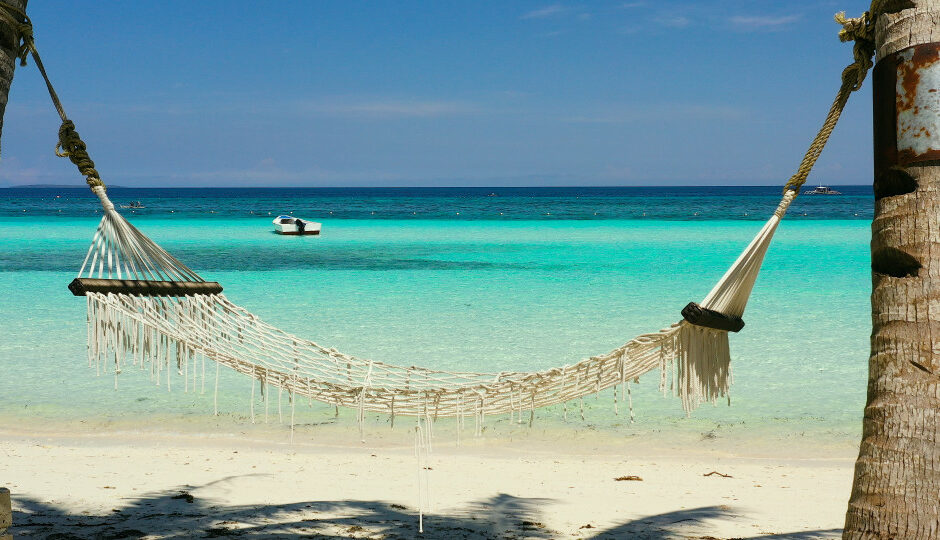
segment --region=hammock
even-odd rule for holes
[[[616,349],[572,364],[536,372],[469,373],[399,366],[358,358],[279,330],[225,299],[220,284],[206,281],[151,240],[117,213],[73,123],[68,119],[46,73],[34,43],[31,23],[24,12],[0,1],[0,17],[14,31],[21,65],[32,55],[62,121],[56,153],[73,161],[101,202],[105,212],[78,276],[69,286],[74,294],[88,297],[88,360],[100,370],[113,369],[116,376],[129,364],[150,370],[153,379],[171,384],[173,371],[183,375],[184,388],[204,388],[206,360],[216,363],[215,392],[221,365],[260,381],[262,389],[271,386],[288,391],[292,405],[300,395],[333,405],[356,408],[361,429],[364,411],[420,417],[477,417],[478,429],[486,415],[518,412],[566,402],[621,384],[621,398],[629,396],[629,382],[658,367],[661,371],[660,388],[679,396],[686,411],[727,394],[731,378],[728,331],[739,331],[744,324],[741,318],[765,254],[779,222],[805,182],[841,114],[850,94],[859,88],[873,62],[875,8],[855,20],[836,15],[842,41],[854,41],[854,61],[842,72],[842,83],[825,120],[794,175],[788,180],[779,207],[701,304],[691,303],[682,310],[683,320],[661,330],[637,336]]]
[[[205,388],[205,359],[259,380],[263,388],[270,386],[286,390],[291,398],[302,396],[337,406],[357,408],[361,422],[364,411],[431,418],[476,416],[481,420],[487,415],[518,412],[563,403],[621,384],[622,399],[628,382],[656,368],[662,369],[661,388],[678,394],[687,413],[702,403],[727,395],[730,379],[728,332],[743,327],[742,315],[774,231],[797,192],[789,189],[771,218],[700,305],[691,303],[684,312],[686,318],[660,331],[638,336],[612,351],[571,364],[542,371],[486,373],[440,371],[419,367],[403,367],[355,357],[279,330],[228,300],[217,283],[207,282],[125,220],[107,197],[104,186],[94,186],[105,212],[77,278],[69,285],[73,293],[88,297],[88,360],[100,371],[110,369],[119,374],[128,364],[149,369],[153,379],[172,385],[171,373],[183,374],[186,387]]]

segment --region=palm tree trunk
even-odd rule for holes
[[[876,25],[877,63],[873,74],[875,159],[875,215],[872,225],[872,330],[867,404],[864,411],[863,433],[844,530],[845,539],[879,538],[916,539],[940,538],[940,124],[937,120],[940,106],[937,90],[940,75],[940,0],[917,0],[906,2],[906,9],[879,16]]]
[[[7,24],[0,20],[0,133],[2,133],[3,119],[7,103],[9,90],[12,82],[16,63],[16,56],[17,46],[15,32]],[[0,0],[0,2],[16,7],[22,10],[26,9],[27,0]]]

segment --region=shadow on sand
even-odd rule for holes
[[[463,508],[444,514],[432,514],[424,516],[424,534],[419,533],[416,511],[401,505],[370,501],[314,501],[275,505],[229,506],[193,496],[196,486],[184,486],[175,491],[154,493],[137,498],[120,500],[120,504],[106,514],[74,513],[54,504],[21,497],[14,499],[14,526],[9,532],[16,537],[54,540],[160,538],[170,539],[240,537],[257,538],[367,538],[400,539],[422,538],[437,539],[543,539],[556,538],[617,539],[629,538],[644,539],[713,538],[706,533],[716,521],[738,519],[737,515],[727,507],[713,506],[681,510],[632,520],[615,527],[601,530],[587,522],[576,533],[551,530],[541,522],[541,511],[550,501],[545,499],[519,498],[504,494],[472,503]],[[818,539],[840,537],[841,529],[831,529],[750,537],[766,539]],[[230,480],[223,479],[203,487]]]

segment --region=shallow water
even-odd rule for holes
[[[424,197],[357,194],[355,205],[315,196],[297,198],[298,215],[323,222],[320,237],[282,237],[272,234],[270,219],[237,211],[240,202],[262,208],[274,195],[290,202],[291,194],[216,193],[217,214],[204,214],[207,196],[176,199],[178,211],[169,215],[161,205],[169,203],[145,190],[127,194],[148,204],[149,214],[131,216],[133,223],[207,279],[223,283],[227,297],[279,327],[355,355],[393,363],[475,371],[532,370],[553,367],[610,350],[638,334],[669,326],[687,302],[701,300],[760,227],[776,203],[778,190],[716,196],[689,188],[682,194],[638,196],[591,194],[603,204],[561,194],[539,197],[516,196],[515,208],[528,208],[529,219],[469,218],[467,212],[489,213],[494,198],[485,194]],[[622,403],[616,416],[612,391],[587,399],[584,422],[573,403],[566,423],[560,407],[535,413],[543,430],[579,425],[611,435],[683,433],[683,437],[806,438],[833,445],[857,444],[865,395],[870,317],[869,222],[872,204],[860,188],[843,199],[801,197],[777,233],[745,315],[746,329],[731,338],[734,378],[731,405],[704,406],[687,419],[678,401],[658,394],[659,372],[649,374],[632,390],[637,422],[630,425]],[[85,361],[85,303],[64,288],[77,272],[97,223],[93,205],[84,200],[59,213],[29,190],[9,190],[0,203],[0,374],[0,422],[14,428],[59,424],[157,425],[169,429],[212,424],[212,395],[156,388],[144,374],[127,371],[118,377],[96,377]],[[589,207],[622,208],[624,202],[663,214],[699,204],[701,215],[686,219],[648,218],[555,218],[555,214],[587,214]],[[219,408],[234,425],[243,425],[249,409],[250,381],[231,373],[223,377]],[[425,209],[429,218],[361,215],[368,207]],[[299,423],[333,422],[331,407],[298,407]],[[493,419],[490,432],[520,432],[505,419]],[[326,204],[355,216],[355,220],[311,210]],[[730,207],[739,213],[734,219],[714,219]],[[463,203],[461,217],[443,215]],[[13,210],[31,200],[24,217]],[[353,422],[349,412],[339,422]]]

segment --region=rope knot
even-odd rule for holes
[[[835,15],[835,21],[843,26],[839,33],[839,39],[843,42],[854,42],[853,51],[855,62],[846,67],[842,74],[843,82],[852,86],[852,91],[858,90],[861,86],[868,71],[873,65],[872,58],[875,51],[874,23],[875,19],[871,12],[867,11],[857,18],[846,18],[844,12],[840,12]]]
[[[59,141],[56,146],[55,152],[58,157],[67,157],[74,164],[75,164],[82,175],[86,176],[86,181],[90,187],[100,186],[104,185],[100,178],[97,170],[87,151],[87,147],[75,129],[74,123],[70,120],[64,120],[59,129]]]
[[[842,42],[866,40],[874,42],[874,29],[873,25],[874,19],[870,12],[866,11],[859,18],[847,18],[844,11],[837,13],[834,17],[836,22],[840,24],[842,28],[839,32],[839,37]]]

